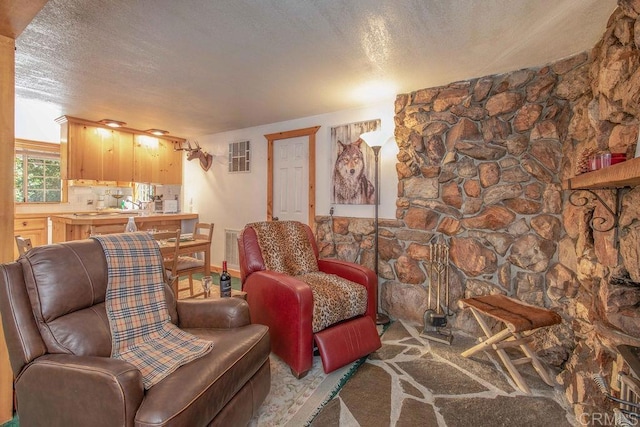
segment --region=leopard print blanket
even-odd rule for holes
[[[305,226],[301,223],[296,221],[272,221],[248,224],[255,230],[266,269],[293,276],[306,283],[311,289],[313,297],[313,311],[312,328],[314,333],[324,329],[336,323],[365,313],[367,306],[367,289],[361,285],[332,274],[327,274],[319,271],[316,257],[307,235]]]

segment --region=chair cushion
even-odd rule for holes
[[[180,271],[195,268],[204,267],[204,261],[193,257],[187,256],[179,256],[177,263],[177,271]]]
[[[366,311],[368,301],[366,288],[361,285],[350,281],[336,275],[319,272],[313,272],[297,276],[296,278],[308,284],[312,291],[313,297],[313,307],[312,330],[315,333],[324,329],[343,320],[349,319],[356,316],[363,315]]]
[[[318,271],[317,259],[310,241],[304,224],[296,221],[269,221],[248,224],[255,230],[266,269],[293,276]]]

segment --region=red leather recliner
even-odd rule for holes
[[[377,308],[377,277],[371,269],[357,264],[334,259],[318,259],[318,250],[312,230],[305,224],[306,234],[317,260],[319,271],[339,276],[366,287],[367,291],[367,307],[364,315],[342,321],[316,333],[312,333],[313,297],[311,288],[304,282],[295,277],[266,269],[256,232],[249,223],[238,237],[240,267],[243,291],[247,292],[247,301],[250,306],[251,322],[269,326],[271,342],[271,350],[289,365],[293,374],[298,378],[302,378],[311,369],[315,341],[322,360],[324,372],[328,373],[362,357],[380,348],[381,344],[375,324]]]

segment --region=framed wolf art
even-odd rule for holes
[[[331,190],[332,188],[331,204],[347,204],[358,205],[375,203],[375,189],[374,184],[375,164],[373,150],[359,137],[363,133],[380,129],[381,119],[372,120],[342,125],[331,128],[332,160],[333,169]]]

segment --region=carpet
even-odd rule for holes
[[[342,385],[364,360],[359,360],[328,374],[323,371],[320,356],[314,356],[311,370],[303,379],[296,379],[290,371],[289,367],[277,356],[272,353],[270,357],[271,373],[271,388],[268,396],[261,406],[257,415],[249,422],[249,427],[267,427],[286,426],[297,427],[307,425],[330,398],[334,396]]]
[[[320,408],[310,425],[314,427],[333,426],[349,427],[426,426],[452,427],[509,426],[546,427],[551,425],[558,427],[578,425],[561,388],[551,388],[541,380],[529,364],[518,368],[533,392],[529,396],[518,389],[497,358],[490,353],[483,352],[465,359],[459,354],[477,342],[476,338],[456,332],[451,346],[428,340],[420,335],[420,329],[396,320],[382,335],[383,347],[368,357],[342,387],[335,397]]]

